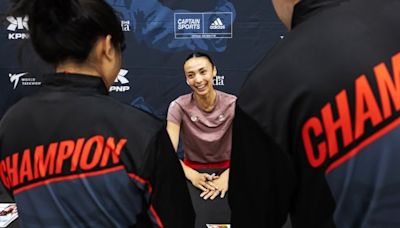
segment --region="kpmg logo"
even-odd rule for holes
[[[25,73],[19,73],[15,74],[9,73],[10,82],[13,84],[13,89],[15,90],[19,84],[22,84],[24,86],[36,86],[41,85],[41,81],[37,81],[37,79],[33,77],[26,77],[28,74],[28,72],[23,72]]]
[[[114,84],[120,84],[118,85],[114,85],[110,87],[109,91],[112,92],[125,92],[129,90],[130,90],[129,81],[126,77],[127,73],[128,75],[128,70],[122,69],[121,68],[120,72],[119,72]]]
[[[225,26],[219,17],[217,18],[216,18],[210,26],[209,28],[212,30],[219,29],[223,29],[227,28]]]
[[[5,18],[9,23],[7,30],[11,32],[8,35],[8,39],[10,40],[27,39],[29,38],[29,34],[25,32],[16,32],[19,31],[27,31],[29,30],[28,23],[28,16],[20,17],[9,16]]]
[[[203,39],[218,38],[232,38],[233,12],[206,12],[204,13],[174,13],[174,29],[176,39],[188,39],[199,38]]]

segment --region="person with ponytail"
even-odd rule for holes
[[[213,79],[217,74],[217,69],[209,55],[200,52],[196,52],[189,55],[185,61],[183,66],[187,85],[192,89],[191,93],[179,97],[170,104],[167,117],[167,130],[176,151],[181,133],[183,143],[184,159],[181,163],[186,177],[188,186],[196,213],[196,228],[206,227],[206,224],[226,224],[230,222],[230,212],[226,195],[228,190],[229,169],[232,134],[232,122],[234,115],[236,96],[214,89],[213,84]]]
[[[24,0],[14,2],[12,15],[28,15],[29,23],[30,39],[37,54],[45,61],[53,66],[56,71],[45,74],[42,86],[36,94],[22,99],[7,111],[0,123],[0,179],[3,185],[16,202],[20,219],[19,224],[24,227],[148,227],[185,228],[194,226],[194,213],[189,193],[184,180],[184,174],[166,130],[163,122],[146,113],[129,106],[124,105],[110,97],[108,92],[121,67],[124,37],[119,20],[110,6],[103,0]]]

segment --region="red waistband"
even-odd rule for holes
[[[225,169],[226,169],[230,167],[230,160],[222,161],[223,162],[205,163],[201,163],[188,160],[184,160],[184,164],[194,169],[211,169],[215,168],[220,169],[218,168]]]

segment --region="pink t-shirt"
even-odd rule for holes
[[[198,107],[192,93],[180,96],[170,104],[168,112],[167,120],[180,125],[182,137],[185,160],[201,163],[210,163],[221,162],[230,160],[232,136],[232,122],[234,115],[235,104],[236,100],[236,96],[219,91],[217,91],[216,103],[214,109],[210,112],[205,112]]]

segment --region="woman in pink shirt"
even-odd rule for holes
[[[175,149],[177,150],[180,135],[182,139],[184,154],[184,161],[180,161],[189,184],[188,185],[196,213],[196,227],[205,227],[205,224],[229,223],[230,219],[230,211],[227,203],[226,194],[228,190],[229,168],[229,162],[231,150],[232,132],[232,120],[234,116],[236,97],[232,95],[219,91],[215,90],[213,86],[213,78],[217,75],[217,70],[211,58],[207,54],[197,52],[190,55],[185,61],[183,66],[187,84],[191,87],[192,92],[188,94],[180,96],[170,104],[167,119],[167,129]]]

